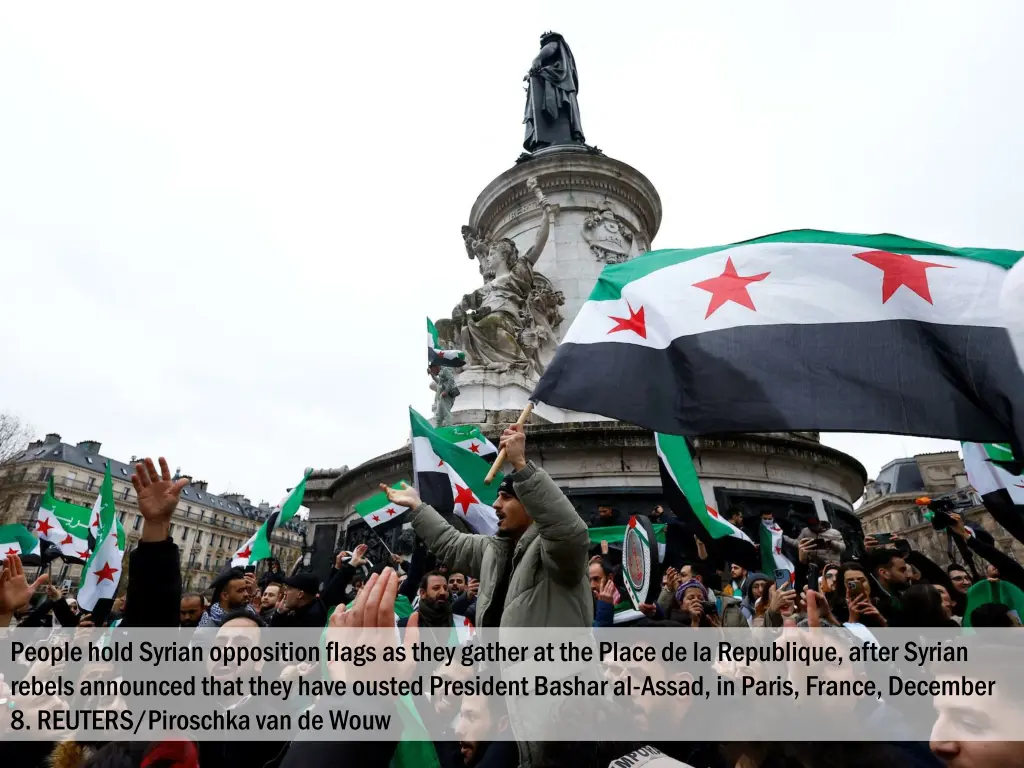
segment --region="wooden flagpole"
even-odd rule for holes
[[[485,485],[490,485],[506,459],[506,451],[503,447],[499,452],[484,480]],[[523,410],[515,425],[523,426],[531,414],[535,404],[531,400]]]

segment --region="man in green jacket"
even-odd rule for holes
[[[546,472],[525,459],[525,434],[519,425],[511,425],[499,442],[515,472],[504,477],[494,507],[499,521],[497,536],[461,533],[445,521],[437,511],[422,502],[416,490],[403,484],[400,490],[381,485],[391,502],[413,509],[412,527],[430,550],[451,569],[480,579],[475,625],[479,627],[591,627],[593,619],[593,601],[587,573],[589,540],[587,527],[570,502]]]

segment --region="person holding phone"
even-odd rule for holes
[[[840,561],[846,550],[846,544],[840,532],[830,526],[828,522],[820,520],[816,514],[807,520],[807,526],[798,534],[797,541],[811,540],[812,544],[807,563],[823,567],[829,562]]]
[[[846,562],[841,565],[838,572],[834,590],[828,594],[830,608],[837,621],[844,623],[857,623],[872,627],[883,627],[889,624],[879,611],[872,597],[871,583],[866,568],[857,562]]]

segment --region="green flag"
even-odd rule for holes
[[[18,555],[22,557],[30,555],[39,555],[40,551],[39,540],[35,535],[26,529],[24,525],[18,523],[0,526],[0,560],[12,555]]]
[[[53,543],[60,551],[61,556],[66,560],[72,560],[84,563],[91,554],[89,521],[91,514],[90,508],[63,501],[55,497],[53,476],[51,475],[36,518],[36,533],[41,539]]]
[[[244,567],[272,556],[270,538],[275,528],[285,524],[294,516],[302,505],[307,480],[311,471],[310,469],[303,477],[299,484],[282,500],[277,508],[273,510],[263,524],[242,546],[234,555],[231,562],[232,567]]]
[[[93,508],[90,529],[94,534],[95,542],[94,548],[83,569],[78,598],[79,606],[88,611],[92,611],[99,600],[113,598],[120,579],[124,549],[124,537],[117,520],[110,465],[108,461],[100,491]]]
[[[354,505],[355,512],[372,528],[389,523],[394,520],[400,520],[403,513],[409,510],[406,507],[388,502],[387,493],[379,492],[369,498]],[[392,488],[401,488],[401,482],[395,484]]]
[[[436,327],[431,320],[427,317],[428,343],[428,365],[434,366],[459,368],[465,365],[466,361],[465,351],[445,349],[442,347]]]
[[[470,451],[460,447],[441,436],[425,418],[410,408],[413,463],[416,485],[422,500],[440,512],[452,513],[462,518],[474,532],[490,535],[497,533],[497,518],[493,508],[502,476],[499,472],[490,486],[483,482],[491,467],[490,463]]]

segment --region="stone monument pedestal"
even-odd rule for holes
[[[558,342],[589,295],[606,264],[625,262],[648,251],[662,220],[661,199],[651,182],[637,170],[588,146],[548,147],[526,158],[494,179],[479,195],[470,212],[469,227],[487,241],[513,240],[521,254],[529,249],[546,214],[535,194],[528,187],[528,179],[535,179],[541,194],[558,209],[548,239],[535,264],[535,271],[547,277],[564,300],[561,310],[564,321],[554,329]],[[525,406],[538,378],[535,372],[497,371],[474,365],[470,365],[456,376],[461,394],[452,408],[454,423],[493,423],[514,421]],[[537,420],[546,422],[592,421],[604,418],[541,405],[535,412]],[[553,349],[542,352],[541,361],[546,364]]]

